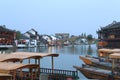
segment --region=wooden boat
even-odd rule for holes
[[[16,74],[21,74],[21,72],[23,72],[24,76],[26,73],[28,74],[28,73],[30,73],[28,70],[27,72],[21,71],[22,68],[26,68],[26,67],[29,68],[30,67],[30,70],[32,70],[32,67],[35,68],[34,70],[37,70],[35,71],[36,74],[35,75],[37,77],[33,78],[33,77],[31,77],[31,80],[36,79],[37,78],[38,79],[40,74],[40,60],[41,58],[49,56],[52,57],[52,69],[54,69],[54,64],[53,64],[54,62],[53,62],[54,60],[53,60],[53,57],[56,57],[59,56],[59,54],[55,54],[55,53],[44,53],[43,55],[42,53],[32,53],[32,52],[15,52],[10,54],[0,54],[0,70],[4,71],[3,70],[8,70],[7,68],[8,68],[8,65],[11,66],[9,70],[10,71],[9,73],[13,76],[13,80],[17,79],[19,77],[21,80],[23,77],[20,76]],[[25,60],[28,60],[28,65],[25,64],[25,67],[24,66],[22,63]],[[35,60],[35,63],[34,64],[31,64],[30,59],[34,59]],[[15,69],[14,68],[15,72],[11,73],[11,70],[13,70],[14,65],[17,66],[17,68],[15,67]],[[6,67],[7,67],[7,68],[4,69],[4,65],[7,65]],[[15,62],[20,62],[21,63],[15,64]],[[31,72],[31,76],[33,72]],[[7,62],[7,63],[4,63],[4,62]],[[19,67],[19,65],[22,65]],[[12,62],[14,62],[13,64]],[[4,64],[2,64],[3,62]],[[11,64],[10,63],[11,63]],[[13,67],[12,66],[13,66]],[[12,68],[12,69],[11,69]],[[20,70],[19,70],[20,69]],[[18,71],[19,70],[19,71]],[[0,71],[1,72],[1,71]],[[37,72],[37,73],[36,72]],[[25,73],[25,74],[24,73]],[[38,75],[37,75],[38,74]]]
[[[35,80],[33,79],[38,80],[44,80],[44,78],[42,78],[43,76],[42,77],[43,73],[45,77],[46,75],[45,80],[46,80],[46,77],[49,80],[49,79],[51,80],[56,79],[54,80],[58,80],[59,77],[59,80],[65,80],[65,78],[70,78],[74,79],[78,78],[78,76],[77,71],[64,70],[60,70],[54,69],[54,58],[52,57],[58,57],[59,55],[60,54],[52,53],[42,53],[26,52],[13,52],[15,53],[5,54],[0,54],[0,74],[1,72],[1,71],[5,70],[9,71],[9,74],[13,76],[12,77],[13,79],[11,80]],[[50,69],[42,68],[40,66],[40,60],[45,57],[49,57],[47,56],[51,57],[52,65]],[[34,59],[35,61],[35,63],[32,62],[34,64],[31,64],[31,61],[30,59]],[[24,60],[27,62],[28,60],[28,64],[21,64],[25,61]],[[25,71],[21,70],[23,69],[26,68],[30,70]],[[7,69],[9,65],[9,67],[11,68]],[[15,63],[16,61],[18,63]],[[5,67],[3,66],[6,65]],[[41,78],[43,79],[38,79]],[[12,63],[13,61],[14,63]],[[12,70],[12,74],[11,72]],[[1,75],[0,77],[1,79]]]
[[[75,68],[80,71],[83,75],[89,79],[93,79],[106,80],[120,80],[120,74],[119,76],[116,71],[116,75],[114,72],[112,75],[112,71],[98,68],[94,67],[92,67],[88,66],[90,67],[86,66],[88,67],[84,66],[80,67],[76,66],[72,66]]]
[[[5,73],[0,73],[0,80],[12,80],[12,75]]]
[[[86,64],[91,66],[98,67],[104,69],[111,70],[112,68],[112,63],[110,62],[108,62],[104,59],[93,57],[88,56],[84,57],[80,56],[80,59]],[[117,64],[116,67],[117,69]]]
[[[112,69],[110,70],[103,69],[89,66],[87,65],[88,66],[84,65],[82,67],[74,66],[73,67],[80,71],[83,75],[90,79],[94,79],[107,80],[120,80],[120,71],[118,70],[119,71],[115,71],[115,61],[116,59],[120,59],[120,53],[112,53],[114,54],[110,54],[109,57],[110,58],[112,59]]]
[[[12,80],[18,80],[16,76],[19,76],[20,80],[21,79],[26,76],[22,71],[22,69],[29,69],[30,70],[29,73],[30,77],[31,75],[31,80],[36,79],[37,77],[38,72],[39,66],[40,65],[32,64],[28,64],[16,63],[2,62],[0,62],[0,73],[5,74],[6,74],[6,78],[8,75],[9,78],[12,77]],[[36,77],[36,78],[33,77],[33,70],[37,71],[34,73],[34,74]],[[3,78],[5,75],[1,76],[0,77],[1,78]],[[18,72],[19,72],[19,73],[18,74]],[[10,77],[10,75],[11,75],[11,76]],[[1,79],[0,78],[0,80],[1,80]],[[6,80],[6,79],[5,78],[5,80]]]

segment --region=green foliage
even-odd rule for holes
[[[88,41],[92,41],[93,39],[93,37],[90,33],[88,36],[87,34],[87,39]]]
[[[91,44],[93,40],[93,37],[90,33],[89,35],[87,35],[86,39],[87,39],[89,46]]]
[[[20,31],[16,31],[16,39],[19,40],[21,36],[21,32]]]
[[[86,38],[86,33],[82,33],[81,36],[82,38]]]

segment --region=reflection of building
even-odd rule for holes
[[[98,37],[99,41],[98,44],[98,48],[120,48],[120,22],[113,21],[113,23],[101,28],[97,33],[98,33]]]
[[[13,47],[14,40],[16,39],[16,33],[12,30],[8,29],[4,26],[0,26],[0,47],[3,48]]]

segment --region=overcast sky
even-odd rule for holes
[[[49,34],[49,35],[57,33],[69,33],[72,35],[79,35],[83,33],[90,34],[97,36],[96,32],[101,26],[103,27],[111,23],[115,20],[118,22],[120,21],[120,0],[0,0],[0,25],[6,25],[6,27],[14,30],[18,30],[22,32],[23,33],[33,28],[40,34]]]

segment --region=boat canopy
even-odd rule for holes
[[[14,62],[21,61],[25,59],[29,59],[32,58],[37,59],[49,56],[54,57],[58,57],[59,55],[60,54],[52,53],[41,53],[27,52],[14,52],[16,53],[4,54],[0,54],[0,61],[2,62],[6,61],[10,61]]]
[[[120,52],[120,49],[111,49],[101,48],[103,49],[98,49],[98,52],[109,53],[116,53]]]
[[[114,54],[110,54],[109,57],[109,58],[113,58],[114,59],[120,58],[120,53],[112,53]]]
[[[12,63],[12,62],[0,62],[0,72],[1,73],[0,76],[2,76],[2,77],[5,76],[5,77],[8,77],[12,75],[13,79],[12,80],[16,80],[16,75],[18,74],[16,72],[17,72],[17,70],[20,70],[20,72],[19,75],[23,75],[23,73],[22,73],[22,69],[29,69],[29,70],[36,69],[38,71],[39,68],[39,65],[38,64],[22,64],[22,63]],[[33,80],[33,75],[32,75],[33,72],[32,71],[30,71],[30,76],[32,76],[32,79],[31,80]],[[13,72],[12,74],[11,72]],[[36,72],[36,74],[38,73]],[[4,75],[2,76],[2,75]],[[2,74],[3,73],[3,74]]]
[[[54,64],[53,57],[58,57],[59,55],[60,54],[52,53],[42,53],[28,52],[13,52],[15,53],[5,54],[0,54],[0,74],[1,72],[4,73],[8,73],[8,75],[10,71],[14,71],[13,75],[11,76],[13,76],[13,80],[15,80],[16,72],[16,70],[20,69],[20,74],[22,74],[22,69],[26,68],[32,70],[32,69],[36,69],[38,72],[39,74],[40,72],[39,73],[40,69],[40,59],[48,56],[51,57],[52,61],[52,69],[54,69]],[[24,59],[25,60],[28,59],[29,63],[28,64],[24,64],[22,63]],[[35,64],[30,64],[30,59],[34,59],[35,60]],[[31,73],[32,79],[30,80],[33,80],[32,71],[29,73]],[[19,63],[11,63],[13,62],[21,62]]]
[[[12,75],[11,74],[1,73],[0,72],[0,77],[12,77]]]
[[[98,52],[110,52],[111,50],[112,49],[101,48],[103,49],[98,49]]]
[[[40,66],[36,64],[28,64],[16,63],[12,63],[4,62],[0,62],[0,70],[2,74],[2,71],[11,71],[19,69],[28,68],[38,68]]]

